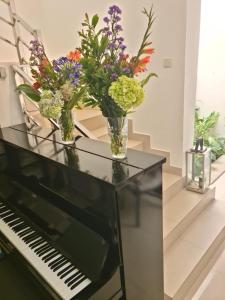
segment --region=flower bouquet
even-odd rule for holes
[[[44,117],[54,119],[60,125],[62,142],[66,144],[74,143],[74,126],[72,114],[72,109],[79,106],[79,102],[87,89],[83,86],[81,78],[82,72],[82,67],[79,61],[80,59],[80,54],[78,50],[69,53],[67,57],[61,57],[51,62],[46,55],[44,47],[38,40],[30,41],[31,45],[30,49],[31,53],[29,64],[31,69],[31,74],[35,81],[34,85],[22,84],[16,88],[27,95],[32,100],[37,102],[39,106],[40,112]]]
[[[155,50],[150,47],[151,43],[149,39],[154,18],[153,8],[148,12],[145,8],[143,14],[147,17],[148,23],[144,36],[137,55],[130,57],[126,52],[126,46],[124,43],[124,39],[121,35],[122,27],[120,24],[122,11],[118,6],[114,5],[109,8],[107,16],[103,19],[105,26],[99,30],[95,30],[100,19],[96,14],[90,19],[87,13],[82,24],[83,28],[79,33],[81,40],[81,45],[79,49],[81,56],[81,62],[88,91],[88,96],[83,99],[84,106],[99,107],[103,115],[108,118],[108,122],[109,134],[111,138],[111,148],[113,157],[118,158],[122,158],[126,157],[127,141],[127,114],[131,112],[144,101],[144,86],[155,73],[148,74],[146,78],[138,81],[135,77],[141,73],[147,71],[147,65],[150,61],[150,56]]]

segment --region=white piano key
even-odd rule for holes
[[[57,276],[57,274],[61,269],[63,270],[67,265],[62,266],[60,269],[55,272],[47,265],[52,262],[61,256],[61,253],[54,257],[46,263],[42,259],[43,256],[39,257],[34,251],[34,249],[30,249],[29,244],[26,244],[18,235],[18,233],[15,233],[8,225],[4,220],[0,219],[0,230],[17,249],[27,260],[40,275],[59,296],[64,300],[69,300],[79,293],[81,291],[91,283],[90,279],[85,279],[75,288],[73,290],[65,284],[65,280],[80,270],[76,269],[68,274],[67,276],[60,280],[60,276]],[[52,249],[44,254],[45,257]],[[68,266],[72,263],[68,262]],[[28,229],[27,227],[23,230]],[[45,243],[43,240],[43,245]],[[37,246],[38,248],[41,244]],[[16,224],[16,226],[20,224]],[[34,241],[30,242],[33,243]]]

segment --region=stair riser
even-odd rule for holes
[[[171,199],[178,193],[183,189],[185,182],[185,178],[182,178],[168,188],[163,192],[163,202],[164,204]]]
[[[133,149],[140,150],[138,151],[143,151],[144,149],[143,150],[144,146],[142,143],[132,148]]]
[[[173,298],[173,300],[184,300],[186,296],[186,300],[191,300],[191,298],[188,299],[187,296],[188,293],[193,286],[199,279],[199,278],[207,267],[209,272],[208,264],[211,265],[210,263],[211,261],[215,261],[219,257],[222,252],[223,248],[222,246],[225,240],[225,228],[223,228],[219,234],[217,236],[213,242],[195,268],[182,285],[179,290]],[[200,287],[200,281],[199,283],[198,287],[199,285]]]
[[[92,131],[93,130],[103,127],[107,125],[106,120],[103,116],[94,116],[96,117],[92,117],[81,121],[82,124],[87,128]]]
[[[164,252],[181,236],[188,227],[196,218],[205,208],[209,203],[215,199],[215,188],[211,189],[209,189],[209,190],[203,199],[190,211],[188,215],[183,218],[181,222],[164,238]]]
[[[212,256],[210,259],[206,264],[204,269],[201,272],[196,279],[194,283],[185,296],[184,300],[191,300],[195,294],[201,286],[204,280],[205,280],[209,273],[212,269],[216,262],[223,252],[225,248],[225,228],[224,231],[224,236],[223,240],[219,245],[217,249],[213,254],[212,252]],[[195,297],[194,299],[196,299]]]

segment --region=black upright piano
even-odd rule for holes
[[[123,160],[112,160],[109,145],[105,143],[78,136],[73,146],[66,146],[58,142],[58,131],[40,128],[28,130],[24,124],[0,129],[0,300],[43,300],[47,299],[106,300],[112,299],[135,300],[163,300],[163,252],[162,217],[162,164],[166,162],[164,158],[133,150],[128,150],[127,158]]]

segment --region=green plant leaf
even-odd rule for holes
[[[93,16],[92,21],[92,26],[95,28],[99,20],[99,18],[97,14]]]
[[[41,98],[40,95],[40,93],[31,86],[27,84],[23,84],[19,85],[16,89],[17,91],[22,92],[29,98],[34,101],[37,102],[39,102]]]
[[[147,84],[151,77],[157,77],[159,76],[155,73],[150,73],[147,77],[140,82],[141,86],[143,87]]]

